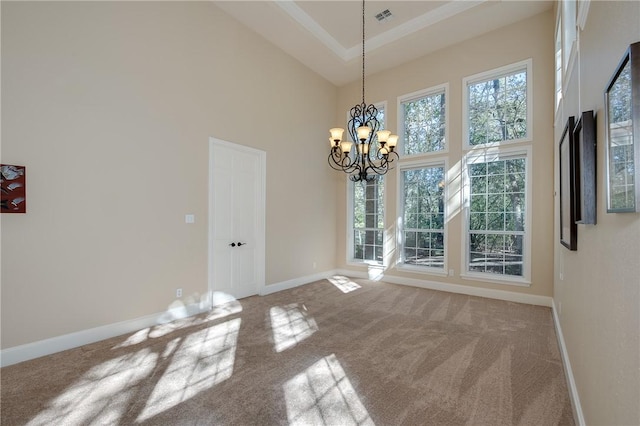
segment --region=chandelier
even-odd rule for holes
[[[378,110],[373,104],[367,105],[365,101],[365,0],[362,4],[362,103],[351,108],[347,125],[348,132],[351,140],[341,140],[345,129],[339,128],[330,129],[330,142],[331,148],[328,161],[332,168],[347,173],[352,181],[356,182],[373,180],[376,176],[386,174],[391,168],[391,163],[399,157],[395,149],[398,139],[398,135],[392,135],[390,131],[380,129],[381,125],[378,119]]]

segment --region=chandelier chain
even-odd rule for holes
[[[374,104],[367,105],[365,99],[365,89],[366,41],[365,24],[366,20],[365,9],[365,0],[362,0],[362,103],[351,108],[347,125],[349,137],[345,140],[341,139],[345,130],[341,128],[330,128],[330,140],[331,148],[328,159],[329,164],[333,169],[345,172],[349,175],[349,179],[354,182],[365,182],[373,180],[377,176],[385,175],[392,167],[392,163],[399,158],[395,149],[398,137],[387,130],[381,130],[381,123],[378,117],[378,110]]]
[[[362,104],[365,105],[365,0],[363,0],[362,3]]]

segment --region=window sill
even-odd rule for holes
[[[351,260],[347,261],[347,266],[360,267],[376,268],[383,269],[387,267],[381,263],[377,263],[379,262],[365,260],[361,261],[355,260]]]
[[[492,142],[483,144],[471,145],[466,141],[463,147],[463,151],[470,152],[480,151],[485,150],[498,149],[504,147],[521,144],[530,143],[534,140],[531,136],[532,135],[528,135],[523,138]]]
[[[430,159],[434,157],[440,157],[438,156],[446,157],[449,153],[448,147],[441,150],[425,152],[410,154],[403,154],[399,161],[401,163],[420,163],[426,159]]]
[[[402,271],[417,273],[425,275],[431,275],[445,277],[449,276],[446,269],[441,270],[437,268],[423,267],[411,265],[403,264],[398,264],[396,267],[397,270]]]
[[[498,284],[515,286],[524,287],[531,287],[531,282],[524,278],[520,277],[504,277],[504,278],[492,275],[466,273],[459,276],[464,280],[468,280],[486,282]]]

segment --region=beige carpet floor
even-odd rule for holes
[[[256,296],[229,303],[210,312],[1,369],[1,425],[130,425],[134,424],[177,425],[570,425],[574,422],[550,309],[534,306],[342,277],[329,281],[325,280],[263,297]]]

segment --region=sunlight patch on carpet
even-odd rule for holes
[[[361,286],[351,280],[347,277],[343,276],[334,276],[328,279],[333,285],[339,289],[344,293],[348,293],[356,290],[361,288]]]
[[[146,328],[136,332],[128,337],[125,341],[113,347],[112,349],[117,349],[135,345],[140,344],[147,340],[148,336],[149,336],[150,328]]]
[[[305,306],[296,303],[283,306],[275,306],[270,309],[270,313],[271,325],[276,352],[281,352],[296,345],[318,331],[318,327],[313,317],[310,317]]]
[[[214,305],[210,312],[206,317],[206,320],[212,320],[220,318],[234,314],[242,312],[243,308],[240,302],[236,300],[232,300],[222,304]]]
[[[136,352],[111,359],[92,368],[64,392],[49,403],[47,408],[39,413],[27,424],[31,426],[43,425],[116,424],[129,407],[130,399],[135,397],[137,384],[148,376],[156,366],[158,355],[146,348]]]
[[[323,358],[301,373],[292,378],[284,384],[285,398],[289,425],[374,425],[374,424],[334,353]]]
[[[213,297],[213,306],[205,317],[199,316],[189,316],[185,318],[176,319],[172,321],[160,324],[140,330],[128,336],[126,340],[114,346],[112,349],[119,349],[144,343],[148,339],[159,338],[182,329],[199,325],[238,313],[242,312],[242,306],[240,302],[231,296],[221,292],[214,292]]]
[[[143,421],[174,407],[225,380],[231,377],[234,365],[238,334],[240,327],[241,319],[237,318],[190,334],[180,342],[175,341],[176,345],[171,354],[165,353],[171,360],[163,375],[159,380],[148,399],[145,407],[137,420]]]

